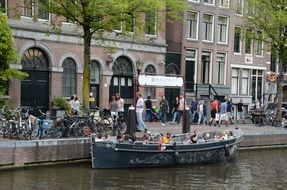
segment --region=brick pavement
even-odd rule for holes
[[[252,135],[256,134],[260,135],[269,134],[287,134],[287,130],[283,128],[279,127],[267,126],[258,127],[251,123],[247,123],[249,124],[236,124],[229,125],[227,128],[225,125],[221,125],[221,127],[217,127],[206,125],[191,125],[190,129],[191,133],[194,129],[196,129],[200,132],[205,131],[212,131],[229,130],[227,129],[234,130],[236,127],[240,129],[245,133],[243,134],[252,134]],[[153,133],[159,133],[159,132],[164,134],[168,132],[170,132],[173,134],[177,134],[182,133],[182,125],[173,125],[169,123],[168,123],[164,126],[161,125],[161,122],[146,122],[147,128],[148,126],[148,131],[152,132]]]

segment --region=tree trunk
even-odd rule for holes
[[[92,35],[89,27],[83,27],[84,31],[84,37],[83,35],[84,41],[84,61],[83,80],[83,89],[82,94],[83,108],[85,109],[89,108],[89,103],[90,85],[90,64],[91,62],[90,53],[91,39]]]
[[[279,75],[277,86],[277,95],[278,99],[277,110],[277,120],[280,121],[282,120],[282,107],[283,91],[283,77],[284,79],[283,72],[284,51],[284,47],[280,47],[279,52],[279,63],[278,67]]]

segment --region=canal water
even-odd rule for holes
[[[30,168],[7,170],[0,171],[0,190],[54,190],[73,190],[116,189],[162,189],[166,190],[171,189],[233,189],[243,190],[264,189],[264,190],[287,189],[287,149],[273,149],[271,150],[256,150],[240,151],[235,160],[230,162],[193,166],[158,168],[130,169],[91,169],[91,165],[89,162],[85,163],[34,167]]]

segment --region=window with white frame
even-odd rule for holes
[[[211,52],[205,51],[204,52],[203,50],[201,59],[202,61],[202,83],[204,84],[209,83],[210,76],[210,72],[211,56]]]
[[[50,18],[50,14],[49,13],[44,11],[43,8],[44,4],[39,1],[38,12],[38,18],[44,20],[49,20]]]
[[[241,35],[242,35],[241,28],[239,27],[235,27],[234,34],[234,53],[241,53],[241,42],[242,44]]]
[[[253,42],[252,37],[253,33],[252,30],[248,29],[246,31],[245,46],[245,54],[252,54],[252,50]]]
[[[62,92],[64,97],[67,97],[72,96],[76,94],[76,62],[71,58],[66,58],[63,62],[63,67],[62,84]]]
[[[7,13],[7,0],[0,0],[0,11],[4,12],[2,13]]]
[[[205,5],[206,4],[209,4],[214,5],[214,0],[204,0]]]
[[[216,60],[216,64],[215,79],[215,83],[218,84],[223,84],[225,83],[224,78],[225,80],[225,73],[226,57],[226,53],[218,52],[217,55]]]
[[[220,7],[224,7],[228,8],[230,3],[230,0],[219,0],[219,5]]]
[[[189,0],[187,1],[193,2],[197,2],[198,4],[199,0]]]
[[[202,35],[204,36],[202,36],[203,40],[209,41],[213,41],[213,15],[205,14],[203,16],[203,31]]]
[[[228,26],[228,17],[219,16],[218,19],[218,42],[227,43]]]
[[[243,15],[243,0],[236,0],[236,14],[241,15]]]
[[[145,16],[145,34],[151,35],[155,35],[156,33],[156,15],[153,11],[153,13],[146,13]]]
[[[232,81],[231,88],[231,94],[238,94],[239,78],[239,69],[235,68],[232,68],[232,79],[231,83]]]
[[[34,1],[32,0],[24,0],[22,4],[21,9],[22,9],[21,16],[33,18],[31,17],[34,16]]]
[[[148,97],[149,96],[154,99],[155,97],[156,99],[156,88],[154,87],[146,87],[145,90],[145,97]],[[156,73],[156,70],[154,66],[152,65],[148,65],[145,69],[145,73]]]
[[[198,12],[188,12],[187,19],[187,38],[194,39],[198,39]]]
[[[257,31],[257,35],[256,50],[256,55],[258,56],[262,56],[263,54],[263,35],[262,31]]]
[[[260,100],[262,98],[263,90],[263,70],[252,70],[252,88],[251,86],[252,92],[252,101],[255,102],[257,98],[258,99]]]
[[[243,95],[248,95],[249,83],[249,70],[247,69],[242,69],[242,78],[241,93]]]

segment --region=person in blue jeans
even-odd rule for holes
[[[142,97],[141,93],[137,92],[137,97],[136,110],[136,114],[137,118],[138,126],[136,130],[137,132],[141,132],[139,131],[144,130],[145,134],[147,131],[147,127],[144,122],[142,116],[143,111],[144,107],[144,101]]]
[[[165,125],[165,124],[167,120],[167,114],[169,110],[169,107],[168,102],[165,98],[165,96],[162,96],[162,98],[159,105],[160,105],[160,114],[162,123],[160,124],[164,125]]]
[[[173,117],[173,122],[172,120],[171,124],[175,124],[175,122],[180,123],[178,122],[179,118],[179,109],[178,111],[179,103],[179,96],[176,96],[176,98],[173,104],[173,111],[172,109]]]
[[[146,110],[145,119],[146,122],[151,122],[153,121],[152,114],[152,103],[151,98],[149,95],[147,99],[145,102],[145,106]]]
[[[191,107],[190,111],[191,109],[191,123],[195,123],[196,122],[195,117],[195,116],[197,113],[198,107],[198,103],[195,98],[192,98]]]

